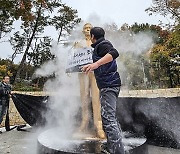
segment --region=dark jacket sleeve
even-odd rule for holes
[[[4,89],[1,82],[0,83],[0,99],[3,95],[4,97]]]
[[[0,84],[0,97],[5,96],[9,96],[9,95],[11,92],[11,86],[9,85],[5,85],[1,83]]]
[[[109,44],[101,44],[103,45],[99,46],[98,51],[98,55],[101,57],[103,57],[108,53],[112,55],[113,59],[116,59],[119,55],[118,51],[111,45]]]

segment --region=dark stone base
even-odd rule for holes
[[[179,125],[180,117],[180,97],[163,97],[151,98],[129,97],[120,97],[118,98],[117,109],[117,117],[123,131],[133,132],[134,134],[141,135],[145,135],[147,139],[147,143],[152,145],[180,149],[180,123]]]
[[[72,153],[80,154],[84,153],[85,154],[101,154],[101,145],[105,143],[107,141],[105,140],[101,140],[97,138],[79,139],[70,139],[72,140],[62,139],[59,134],[58,136],[57,129],[50,129],[40,134],[38,138],[38,154],[74,154]],[[128,154],[136,154],[138,149],[137,148],[144,144],[146,140],[145,138],[123,138],[123,143],[125,147],[126,152],[128,152]]]

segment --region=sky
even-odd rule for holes
[[[120,25],[127,23],[130,25],[134,24],[136,22],[141,23],[145,23],[158,24],[160,19],[161,20],[166,23],[169,23],[168,19],[165,18],[159,15],[160,16],[149,16],[147,12],[145,12],[145,8],[146,9],[152,5],[152,0],[75,0],[63,0],[61,1],[65,3],[73,8],[78,10],[78,13],[81,18],[85,20],[91,15],[94,14],[98,15],[103,21],[113,21]]]
[[[135,22],[140,23],[159,24],[160,22],[159,23],[160,19],[164,23],[169,23],[169,19],[159,15],[155,15],[149,16],[147,12],[145,12],[145,8],[146,9],[152,5],[152,0],[101,0],[62,0],[62,2],[67,4],[67,5],[72,7],[73,9],[77,9],[78,13],[78,15],[83,21],[88,22],[92,22],[93,20],[93,26],[100,26],[98,25],[94,25],[95,22],[97,24],[101,22],[108,23],[106,22],[110,23],[114,22],[120,27],[125,23],[126,23],[130,25],[134,24]],[[0,43],[0,58],[8,58],[12,53],[12,49],[9,43]],[[51,35],[56,36],[57,32],[54,30],[46,30],[47,35]],[[18,59],[17,57],[16,62],[18,62],[19,58]]]

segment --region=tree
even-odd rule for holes
[[[162,85],[166,85],[166,86],[171,88],[178,87],[180,84],[179,78],[180,70],[180,45],[179,47],[180,41],[180,30],[179,32],[180,25],[176,26],[174,31],[169,34],[168,39],[161,44],[156,44],[153,48],[150,57],[152,64],[153,69],[154,67],[154,77],[159,80],[159,87],[162,88]],[[161,73],[158,72],[162,71],[161,72]]]
[[[50,49],[51,51],[51,38],[47,37],[45,37],[41,39],[40,38],[39,43],[37,43],[38,39],[37,38],[34,46],[34,47],[31,52],[28,53],[28,58],[29,62],[27,62],[36,68],[38,67],[47,61],[55,58],[55,56],[51,54]]]
[[[143,32],[149,32],[155,34],[153,38],[153,39],[155,42],[156,43],[162,43],[167,40],[167,39],[169,35],[169,34],[168,30],[165,29],[161,29],[163,28],[157,25],[149,25],[148,23],[144,24],[145,23],[141,24],[138,24],[137,23],[133,24],[130,28],[130,30],[136,34],[136,33]]]
[[[72,9],[71,7],[67,6],[64,4],[59,8],[58,12],[58,16],[54,16],[51,21],[50,24],[54,26],[59,33],[58,38],[58,42],[60,42],[61,36],[65,36],[66,34],[70,34],[70,31],[74,28],[76,24],[80,23],[81,19],[79,17],[78,19],[77,10]]]
[[[147,8],[146,11],[149,12],[149,15],[152,15],[152,13],[161,14],[159,15],[168,16],[166,15],[170,14],[172,19],[175,19],[178,23],[180,20],[180,1],[178,0],[152,0],[153,4],[152,7]]]
[[[32,10],[32,0],[0,0],[0,39],[8,33],[10,33],[13,28],[13,22],[19,19],[20,17],[22,21],[27,22],[34,20],[34,17],[31,12]],[[41,1],[40,3],[42,3]]]
[[[12,64],[10,60],[8,59],[0,59],[0,78],[1,80],[4,75],[9,75],[12,79],[16,71],[16,67],[17,68],[15,64]]]
[[[10,33],[13,28],[14,21],[20,19],[22,22],[21,31],[15,32],[13,37],[10,38],[10,42],[13,48],[14,52],[11,57],[12,63],[17,54],[23,54],[22,58],[19,65],[15,79],[19,78],[27,59],[27,56],[30,52],[32,56],[33,46],[34,42],[42,42],[42,38],[48,37],[42,35],[46,26],[55,26],[56,30],[61,30],[58,37],[58,41],[60,41],[60,37],[64,35],[66,31],[68,34],[72,28],[78,23],[80,22],[80,18],[78,18],[77,14],[77,10],[73,10],[72,8],[67,6],[60,1],[62,0],[0,0],[0,39],[8,33]],[[58,12],[61,16],[54,16],[53,12]],[[47,51],[46,54],[50,54]]]
[[[162,27],[155,25],[151,25],[147,23],[139,24],[136,23],[130,26],[125,24],[119,29],[112,25],[108,26],[107,36],[113,36],[111,39],[116,47],[120,51],[123,49],[127,52],[121,52],[120,55],[120,62],[122,62],[123,67],[120,67],[122,73],[121,77],[124,85],[131,89],[141,89],[163,87],[170,87],[170,80],[172,80],[172,86],[177,85],[178,77],[177,70],[174,64],[172,67],[172,56],[170,59],[167,55],[171,52],[165,53],[167,52],[157,52],[160,51],[166,51],[167,49],[166,45],[167,45],[172,32],[167,30],[162,29]],[[138,34],[144,32],[153,34],[153,39],[156,46],[152,49],[146,49],[140,53],[135,53],[132,44],[138,35]],[[125,44],[129,44],[132,48],[127,48],[126,45],[121,47],[119,40],[122,40]],[[177,41],[177,35],[174,39],[173,44],[177,46],[178,42]],[[174,61],[177,62],[177,55]],[[168,74],[167,71],[171,71],[171,74]],[[172,46],[168,48],[172,49]],[[155,47],[156,49],[158,51],[155,51]],[[173,55],[175,54],[170,54]],[[150,56],[150,61],[149,59]]]
[[[10,19],[14,21],[15,20],[21,19],[21,20],[26,22],[34,20],[33,8],[34,3],[38,3],[42,5],[42,7],[44,7],[45,8],[49,6],[47,6],[47,2],[44,0],[0,0],[0,6],[2,15],[7,19]]]
[[[150,57],[150,64],[146,59],[143,63],[145,62],[144,69],[145,69],[145,73],[148,79],[149,83],[153,87],[157,87],[161,88],[172,87],[170,88],[177,87],[179,84],[179,70],[180,72],[178,60],[179,61],[180,50],[179,46],[180,42],[179,43],[180,39],[179,26],[177,26],[172,30],[170,31],[162,29],[160,26],[155,25],[143,24],[139,24],[135,23],[135,24],[130,27],[130,28],[134,33],[145,32],[147,31],[156,34],[154,38],[155,44],[153,48],[151,49],[149,53]]]
[[[41,3],[35,0],[30,3],[34,6],[32,6],[31,14],[33,15],[34,19],[34,20],[26,22],[25,20],[20,28],[24,30],[24,32],[21,36],[25,37],[24,38],[23,40],[25,41],[25,46],[22,58],[16,74],[15,81],[20,77],[20,74],[27,59],[28,54],[32,56],[33,55],[37,55],[37,53],[33,54],[33,51],[37,51],[33,45],[34,44],[41,42],[42,44],[42,38],[47,38],[46,36],[42,36],[44,32],[44,28],[47,26],[51,26],[52,24],[53,19],[57,19],[56,20],[57,23],[61,23],[62,29],[68,31],[75,26],[75,24],[80,20],[78,19],[76,13],[78,12],[69,7],[63,4],[62,4],[60,0],[52,1],[54,0],[48,1],[46,1],[46,5],[44,7],[44,3]],[[51,17],[51,13],[56,10],[54,9],[58,9],[62,14],[63,18]],[[49,46],[48,43],[43,44]],[[55,23],[53,26],[57,26]],[[59,38],[61,34],[62,36],[62,33],[60,33]],[[50,14],[47,14],[47,10],[48,12]],[[47,51],[46,54],[49,54]]]
[[[13,20],[9,19],[7,19],[5,14],[1,11],[0,12],[0,39],[2,39],[6,34],[11,32],[12,28],[12,26]]]
[[[40,20],[43,20],[42,11],[42,9],[41,4],[39,7],[38,5],[34,8],[36,9],[35,12],[36,16],[35,20],[30,23],[28,28],[26,24],[26,23],[21,27],[25,29],[24,30],[27,35],[28,35],[29,33],[30,37],[27,41],[27,45],[23,55],[22,59],[18,68],[17,73],[15,79],[16,82],[17,78],[19,78],[21,71],[23,68],[23,66],[26,60],[26,57],[28,53],[30,47],[35,36],[36,34],[37,36],[39,30],[39,32],[43,32],[42,31],[44,27],[44,22],[42,21],[41,23]]]
[[[25,65],[27,55],[34,39],[36,37],[44,32],[44,27],[47,26],[48,26],[48,20],[50,16],[49,15],[45,15],[46,7],[43,7],[43,2],[38,3],[40,2],[33,1],[31,4],[33,4],[34,11],[30,14],[34,16],[34,20],[26,22],[26,21],[22,24],[21,28],[24,29],[24,33],[22,34],[27,38],[23,39],[26,40],[26,47],[22,58],[19,66],[17,72],[15,79],[15,83],[17,79],[17,78],[21,77],[20,76],[21,71],[23,68],[24,63]],[[47,5],[50,6],[52,11],[52,7],[54,7],[55,8],[60,6],[62,4],[53,1],[52,3],[48,2]],[[48,8],[49,11],[49,7]]]
[[[18,54],[22,54],[24,49],[26,45],[27,40],[25,39],[28,38],[24,35],[27,33],[23,33],[22,36],[19,31],[15,32],[14,34],[12,38],[11,36],[9,41],[11,45],[14,52],[13,53],[10,58],[12,63],[14,62],[14,60]]]
[[[7,70],[7,66],[5,65],[0,65],[0,78],[2,79],[3,76],[6,75],[12,76],[12,73],[11,72]]]

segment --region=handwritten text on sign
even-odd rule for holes
[[[77,49],[71,50],[73,51],[69,54],[68,59],[68,61],[67,68],[72,68],[72,67],[84,65],[89,63],[93,63],[92,57],[92,53],[93,49],[92,48],[88,48],[86,47],[81,49]]]

